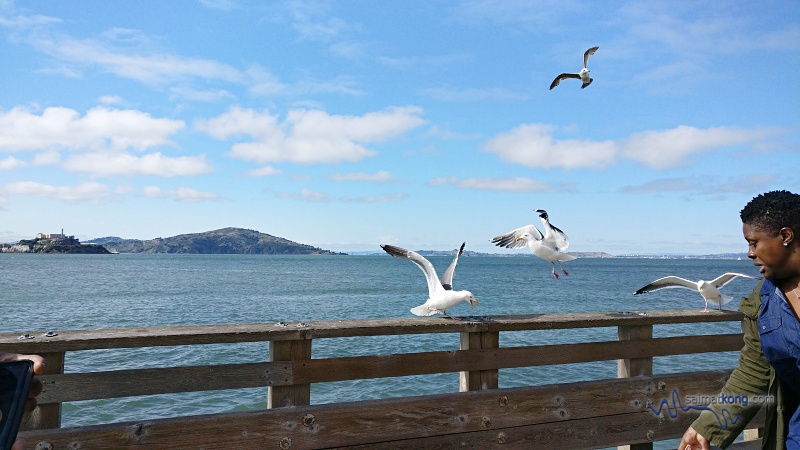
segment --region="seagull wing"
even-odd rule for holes
[[[558,75],[551,84],[549,89],[551,90],[555,87],[559,85],[559,84],[563,79],[570,78],[575,78],[580,79],[580,75],[576,73],[563,73],[559,75]]]
[[[434,297],[434,294],[444,291],[441,283],[440,283],[434,267],[427,259],[415,252],[391,245],[381,245],[381,247],[389,254],[395,257],[407,259],[413,262],[422,270],[425,275],[429,292],[429,297]]]
[[[675,276],[668,276],[654,281],[633,293],[636,295],[658,290],[668,288],[684,288],[698,291],[697,283],[692,281]]]
[[[589,56],[593,55],[599,48],[600,47],[596,46],[585,51],[583,61],[584,59],[584,66],[582,67],[586,68],[587,66]]]
[[[743,277],[755,279],[759,279],[759,277],[749,275],[740,273],[726,273],[722,275],[709,282],[718,289],[726,285],[736,277]]]
[[[542,240],[543,236],[534,225],[526,225],[505,234],[497,236],[491,239],[491,242],[500,247],[512,248],[513,249],[526,247],[529,244],[524,240],[518,240],[523,234],[528,233],[537,240]]]
[[[453,260],[441,278],[441,284],[445,290],[451,290],[453,289],[452,285],[453,281],[454,273],[459,257],[463,252],[465,244],[463,242],[460,248]]]
[[[563,252],[569,247],[569,239],[563,231],[551,224],[548,219],[542,217],[541,220],[544,226],[545,233],[544,236],[544,244],[558,251]]]

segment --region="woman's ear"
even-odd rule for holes
[[[784,247],[788,247],[794,238],[794,233],[792,229],[788,227],[784,227],[779,230],[779,235],[781,238]]]

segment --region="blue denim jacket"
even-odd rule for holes
[[[758,326],[762,349],[765,357],[774,369],[777,376],[791,389],[800,395],[800,324],[783,293],[770,280],[765,280],[760,291],[761,299],[761,308],[758,318]],[[800,450],[800,408],[796,407],[789,422],[789,427],[786,445],[788,450]]]

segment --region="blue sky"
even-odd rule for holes
[[[378,244],[390,243],[412,249],[453,249],[466,240],[468,250],[505,253],[488,242],[491,237],[539,220],[532,210],[546,208],[553,223],[570,235],[570,251],[602,251],[618,254],[745,252],[738,212],[754,195],[777,188],[800,192],[800,49],[800,2],[791,1],[672,2],[494,1],[304,1],[270,2],[229,0],[112,2],[106,1],[0,1],[0,243],[62,230],[85,240],[106,236],[145,239],[231,227],[247,228],[336,251],[379,250]],[[583,52],[594,45],[600,48],[588,61],[594,83],[582,91],[579,80],[567,79],[551,91],[547,88],[558,73],[580,71]]]

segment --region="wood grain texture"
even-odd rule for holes
[[[465,448],[491,448],[502,443],[507,448],[547,445],[557,448],[596,448],[680,437],[694,416],[690,411],[673,419],[663,412],[660,418],[646,407],[670,396],[673,389],[679,389],[682,395],[707,395],[719,392],[730,371],[710,371],[662,376],[638,377],[521,388],[497,389],[405,398],[283,408],[258,411],[155,420],[70,429],[22,432],[31,450],[40,442],[47,441],[57,450],[79,448],[174,448],[280,448],[281,442],[290,444],[291,449],[329,448],[376,445],[387,448],[452,448],[454,443],[464,443]]]

